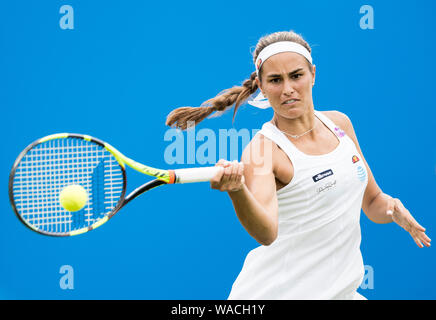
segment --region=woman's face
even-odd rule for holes
[[[312,88],[314,84],[315,76],[315,66],[310,70],[307,60],[299,54],[291,52],[283,52],[270,57],[262,66],[262,83],[257,77],[256,79],[258,86],[264,95],[269,101],[276,114],[284,118],[293,119],[299,117],[313,107],[312,92]]]

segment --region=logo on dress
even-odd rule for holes
[[[363,167],[362,166],[358,166],[357,169],[357,175],[358,179],[362,182],[364,182],[366,178],[366,173]]]
[[[316,189],[317,194],[319,194],[325,191],[328,191],[336,187],[337,183],[335,179],[334,181],[330,181],[325,184],[325,185],[320,187]]]
[[[353,164],[361,160],[355,155],[352,157],[352,160]]]
[[[312,178],[314,182],[317,182],[329,176],[333,175],[333,171],[330,169],[313,176]]]
[[[336,136],[338,136],[340,138],[344,137],[346,135],[344,131],[338,127],[335,127],[334,129]]]

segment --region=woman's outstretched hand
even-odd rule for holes
[[[426,229],[419,224],[405,207],[399,199],[393,198],[389,200],[388,205],[387,214],[392,216],[393,221],[410,233],[416,244],[422,249],[424,245],[429,248],[431,240],[425,233]]]

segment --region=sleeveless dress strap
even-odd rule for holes
[[[297,155],[299,155],[299,151],[289,140],[282,132],[280,132],[276,126],[270,122],[266,122],[262,127],[262,129],[258,132],[275,143],[283,150],[290,160],[295,167]]]
[[[317,118],[325,124],[339,139],[341,139],[346,135],[345,132],[330,119],[326,116],[320,112],[315,110],[315,114]]]

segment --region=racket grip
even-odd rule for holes
[[[203,167],[201,168],[194,168],[178,169],[174,170],[175,176],[175,183],[186,183],[203,182],[210,181],[223,167]]]

